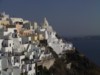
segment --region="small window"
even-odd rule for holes
[[[31,66],[30,65],[29,70],[32,70]]]
[[[11,43],[9,45],[11,48]]]
[[[15,34],[15,38],[17,38],[17,34]]]
[[[17,33],[17,30],[14,30],[15,33]]]
[[[31,43],[31,41],[28,42]]]
[[[18,59],[15,61],[18,62]]]
[[[21,40],[20,43],[21,45]]]

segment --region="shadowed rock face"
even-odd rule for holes
[[[89,59],[84,56],[84,55],[79,53],[77,50],[73,51],[68,51],[61,55],[61,57],[57,57],[56,53],[54,52],[52,48],[50,48],[50,50],[52,53],[55,59],[55,61],[53,65],[48,69],[45,67],[43,68],[42,66],[42,75],[100,75],[100,67],[99,67],[90,61],[89,60]]]

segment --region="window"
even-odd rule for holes
[[[20,25],[24,24],[22,23],[24,22],[19,22]]]
[[[33,67],[29,66],[29,70],[32,70],[32,68]]]
[[[28,42],[31,43],[31,41]]]
[[[21,45],[21,40],[20,43]]]
[[[2,43],[2,47],[8,47],[8,44],[7,43],[3,41]]]
[[[11,43],[9,45],[11,48]]]
[[[15,34],[15,38],[17,38],[17,34]]]
[[[14,33],[17,33],[17,30],[14,30]]]

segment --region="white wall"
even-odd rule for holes
[[[28,40],[31,41],[31,37],[28,37]]]
[[[14,45],[14,44],[13,40],[8,40],[8,47],[13,47]]]
[[[2,58],[1,60],[0,58],[0,70],[4,69],[8,67],[8,63],[7,58],[3,57]]]
[[[13,24],[16,22],[23,22],[23,19],[21,18],[11,18]]]
[[[32,70],[28,71],[28,75],[35,75],[35,64],[36,63],[32,64]]]
[[[13,57],[12,55],[11,60],[12,65],[14,65],[14,55]]]
[[[3,39],[0,39],[0,49],[1,51]]]
[[[8,30],[6,31],[4,31],[4,36],[9,34],[10,33],[14,33],[14,30],[17,28],[8,28]]]
[[[25,58],[25,55],[21,55],[20,57],[20,66],[22,62],[21,61],[21,60]]]
[[[12,74],[13,75],[20,75],[21,72],[19,68],[14,68]]]
[[[2,59],[0,59],[0,72],[2,69]]]
[[[12,47],[5,47],[5,52],[12,52]]]

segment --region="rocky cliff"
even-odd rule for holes
[[[71,51],[67,51],[60,55],[58,55],[54,52],[52,48],[48,47],[48,48],[52,53],[55,60],[53,64],[48,68],[45,66],[41,66],[41,69],[39,66],[39,72],[43,75],[100,75],[100,67],[99,67],[92,62],[86,57],[82,54],[77,51],[78,50]],[[52,61],[47,61],[47,63],[51,62]]]

